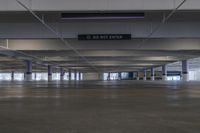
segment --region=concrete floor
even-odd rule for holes
[[[85,82],[83,81],[79,83],[69,82],[52,82],[48,84],[47,82],[0,82],[0,133],[200,133],[200,83],[196,82],[190,82],[186,83],[178,82],[167,82],[122,81],[117,82],[113,81],[108,82],[98,81],[93,81]]]

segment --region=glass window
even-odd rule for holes
[[[0,73],[0,80],[11,80],[12,78],[11,77],[11,73]]]
[[[129,77],[129,76],[128,72],[122,72],[121,74],[121,78],[124,79],[128,79]]]
[[[79,73],[81,74],[80,77],[81,79],[79,80],[83,80],[83,73]]]
[[[197,70],[193,71],[189,71],[189,80],[198,81],[200,81],[200,70]]]
[[[169,81],[176,81],[181,80],[181,77],[179,76],[168,76],[167,79]]]
[[[113,80],[118,80],[119,78],[119,77],[118,73],[111,73],[110,75],[110,79]]]
[[[24,80],[24,73],[14,73],[14,80],[16,80],[20,81]]]
[[[34,79],[38,81],[43,80],[48,80],[48,73],[37,73],[35,74],[34,75]],[[32,76],[33,76],[33,75],[32,74]]]
[[[60,80],[60,73],[53,73],[52,76],[52,80]]]
[[[103,80],[108,80],[108,73],[104,73],[103,76]]]
[[[71,80],[75,80],[75,74],[73,73],[71,73]]]
[[[79,79],[79,73],[76,73],[77,79],[78,81]]]
[[[65,73],[64,78],[64,80],[69,80],[69,73],[67,73],[69,72]]]
[[[103,76],[103,80],[117,80],[119,79],[119,74],[117,73],[110,73],[110,79],[109,78],[109,74],[108,73],[104,73]]]

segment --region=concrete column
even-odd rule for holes
[[[74,70],[74,80],[77,81],[77,70]]]
[[[137,74],[137,80],[140,80],[139,73],[138,71]]]
[[[11,74],[11,80],[14,81],[14,71],[12,71]]]
[[[185,81],[189,81],[188,67],[188,62],[189,61],[186,60],[182,61],[182,80]]]
[[[60,68],[60,80],[63,81],[64,81],[65,72],[63,68]]]
[[[109,71],[107,80],[111,80],[111,76],[110,78],[111,74]]]
[[[147,80],[147,76],[146,78],[147,74],[146,67],[143,71],[144,75],[143,76],[143,80]]]
[[[133,78],[134,80],[137,79],[137,72],[133,72]]]
[[[79,72],[79,81],[81,81],[81,72]]]
[[[129,80],[133,80],[133,72],[128,72],[128,76]]]
[[[154,67],[152,67],[151,70],[151,80],[154,81],[155,79],[155,74]]]
[[[37,78],[37,72],[35,72],[35,81]]]
[[[162,79],[163,81],[167,81],[167,65],[163,65],[162,68]]]
[[[104,75],[103,72],[99,72],[98,75],[99,75],[99,79],[97,80],[103,80],[104,79]]]
[[[52,66],[50,65],[48,65],[48,81],[52,81]]]
[[[122,78],[121,72],[119,72],[118,75],[118,79],[121,80]]]
[[[69,77],[68,77],[70,81],[72,78],[72,73],[71,69],[68,70],[69,74]]]
[[[28,81],[32,81],[32,61],[26,61],[26,67],[25,80]]]

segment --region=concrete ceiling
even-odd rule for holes
[[[169,64],[183,60],[196,58],[200,57],[200,31],[199,26],[200,22],[200,18],[195,16],[200,15],[199,10],[191,11],[179,11],[173,15],[168,23],[162,25],[163,14],[169,14],[170,10],[146,11],[146,16],[144,19],[128,20],[121,20],[79,21],[66,21],[60,20],[60,11],[52,12],[36,12],[40,17],[44,17],[45,22],[55,29],[64,39],[65,37],[66,44],[64,44],[53,34],[41,24],[28,12],[0,12],[0,24],[0,70],[10,71],[13,70],[23,71],[25,67],[24,60],[33,60],[34,64],[34,70],[39,70],[46,71],[48,64],[52,64],[56,67],[63,67],[66,69],[77,69],[81,71],[96,71],[100,72],[117,71],[137,71],[145,68],[158,67],[164,64]],[[77,34],[90,34],[92,33],[101,34],[132,33],[132,40],[122,41],[81,41],[77,40]],[[197,59],[191,61],[192,68],[197,68],[200,61]],[[154,28],[161,24],[161,27],[152,36],[148,36]],[[174,66],[170,66],[171,68],[177,66],[176,63]],[[74,49],[78,51],[78,55],[74,50]],[[68,47],[68,44],[74,48]]]
[[[134,39],[130,41],[123,41],[122,45],[119,40],[116,45],[114,42],[116,41],[89,41],[82,43],[75,39],[70,39],[70,42],[74,42],[75,45],[73,45],[79,52],[83,56],[99,71],[134,71],[141,70],[145,68],[158,67],[164,64],[168,64],[179,61],[189,59],[200,57],[200,46],[198,39],[173,39],[169,41],[168,39],[150,39],[149,43],[145,43],[142,47],[132,46],[137,39]],[[88,63],[82,58],[73,51],[68,48],[55,39],[12,39],[7,41],[3,40],[1,42],[8,42],[7,44],[3,43],[4,48],[0,52],[2,56],[0,59],[1,64],[5,64],[0,68],[6,70],[13,69],[17,69],[22,70],[25,68],[23,60],[33,60],[37,64],[33,67],[38,70],[45,70],[46,65],[54,63],[56,67],[57,66],[63,67],[67,69],[78,69],[81,71],[94,71]],[[185,44],[189,44],[195,47],[190,47]],[[6,44],[10,50],[4,50],[7,49]],[[198,64],[199,63],[196,59],[195,63]],[[189,43],[182,43],[180,42],[191,42]],[[38,64],[45,64],[43,66]],[[147,45],[153,45],[151,47]],[[91,47],[91,45],[95,45]],[[109,43],[106,45],[104,44]]]
[[[130,10],[170,10],[174,8],[182,2],[184,0],[100,0],[55,0],[26,0],[18,0],[21,2],[36,11],[94,11],[94,10],[99,11],[103,11]],[[24,11],[25,9],[20,6],[15,0],[1,0],[0,3],[0,11]],[[200,4],[199,0],[187,0],[185,4],[179,9],[182,10],[189,10],[200,9],[199,4]]]

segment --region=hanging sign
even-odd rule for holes
[[[78,40],[131,40],[131,34],[81,34],[79,35],[78,36]]]

